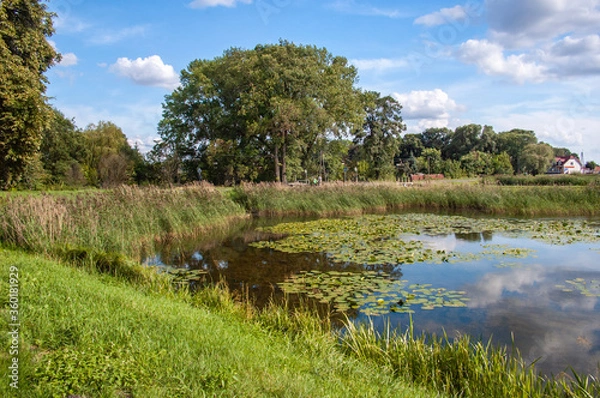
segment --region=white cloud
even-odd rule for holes
[[[193,0],[189,5],[190,7],[195,8],[204,8],[222,6],[230,8],[235,7],[238,3],[245,4],[251,4],[253,0]]]
[[[158,54],[145,58],[139,58],[132,60],[125,57],[117,59],[117,62],[109,67],[110,71],[118,75],[126,77],[132,80],[137,84],[147,86],[154,86],[166,88],[171,90],[175,88],[179,85],[179,77],[172,66],[164,63]]]
[[[66,53],[64,54],[60,54],[62,55],[62,59],[61,60],[58,64],[60,66],[67,67],[77,65],[78,61],[78,60],[77,56],[73,53]]]
[[[490,75],[505,76],[519,83],[523,83],[528,81],[539,82],[546,80],[548,78],[546,67],[539,65],[525,54],[514,54],[505,56],[504,51],[501,45],[485,40],[470,40],[461,44],[456,53],[458,59],[468,64],[474,64],[484,73]]]
[[[491,31],[491,38],[507,48],[520,48],[533,46],[541,41],[548,41],[568,33],[582,35],[596,33],[600,24],[600,0],[486,0],[488,19]]]
[[[147,26],[138,25],[136,26],[130,27],[119,30],[113,31],[104,31],[98,32],[91,37],[89,41],[93,44],[104,45],[113,44],[126,39],[145,35],[147,31]]]
[[[561,40],[550,45],[546,51],[540,52],[540,59],[547,63],[550,69],[554,75],[561,76],[595,75],[600,74],[600,36],[596,34],[577,38],[567,36]]]
[[[462,111],[464,108],[457,104],[447,93],[440,89],[436,89],[429,91],[415,91],[405,94],[394,93],[393,95],[400,103],[403,106],[402,113],[404,119],[427,119],[431,123],[437,127],[443,127],[447,125],[450,117],[450,113],[454,111]]]
[[[422,16],[418,18],[414,21],[415,24],[422,25],[429,27],[443,25],[455,21],[462,21],[466,20],[469,16],[468,11],[465,7],[458,5],[451,8],[444,8],[439,11]]]
[[[378,59],[355,59],[350,61],[350,63],[357,67],[361,71],[366,71],[373,70],[379,72],[387,70],[402,68],[409,66],[409,63],[404,59],[398,59],[380,58]]]

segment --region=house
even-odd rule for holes
[[[593,174],[600,174],[600,166],[596,166],[593,171]]]
[[[548,170],[548,174],[567,174],[582,173],[583,167],[578,157],[571,155],[571,156],[557,157],[556,156],[551,168]]]

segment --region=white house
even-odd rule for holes
[[[581,173],[583,169],[581,162],[576,156],[567,156],[563,157],[556,157],[551,168],[547,173],[558,174],[570,174]]]

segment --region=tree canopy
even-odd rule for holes
[[[358,72],[345,58],[331,55],[326,49],[280,41],[274,45],[260,45],[251,50],[231,49],[213,60],[194,60],[181,74],[182,85],[166,98],[162,120],[159,126],[159,132],[164,143],[171,146],[174,152],[183,162],[197,160],[209,174],[224,173],[231,180],[245,179],[254,180],[258,178],[286,182],[288,178],[288,165],[295,164],[295,173],[305,168],[319,143],[325,137],[342,137],[362,124],[362,107],[360,93],[354,86]]]
[[[41,142],[42,132],[51,115],[50,109],[44,95],[47,81],[43,74],[59,57],[47,40],[53,33],[52,15],[40,1],[28,0],[2,0],[0,4],[0,189],[5,189],[18,184],[28,164],[37,154]]]

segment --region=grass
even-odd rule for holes
[[[507,186],[596,186],[596,187],[600,185],[600,176],[596,175],[588,175],[574,174],[572,175],[559,175],[517,176],[503,176],[485,177],[486,184],[487,183],[497,184]]]
[[[376,331],[372,324],[355,324],[348,321],[341,341],[345,351],[365,362],[371,362],[380,367],[391,369],[398,377],[452,396],[491,398],[514,397],[534,398],[539,397],[600,397],[600,382],[590,376],[584,377],[573,372],[572,376],[563,375],[559,378],[545,378],[538,375],[535,370],[535,366],[526,364],[514,347],[510,352],[506,347],[493,347],[492,342],[472,341],[469,336],[463,336],[452,340],[446,335],[440,337],[422,335],[416,336],[411,324],[407,331],[403,333],[391,330],[389,326],[383,334]]]
[[[161,397],[198,397],[211,396],[234,397],[377,397],[428,397],[437,395],[426,390],[411,387],[385,368],[374,368],[341,352],[334,337],[323,331],[312,317],[294,317],[274,310],[252,315],[252,311],[234,303],[225,291],[209,287],[193,297],[183,291],[166,290],[162,292],[125,282],[121,279],[90,273],[78,268],[68,267],[30,254],[0,249],[0,285],[7,292],[10,266],[17,267],[19,275],[19,390],[13,390],[8,384],[9,334],[2,333],[0,340],[4,348],[0,353],[0,365],[3,381],[0,385],[0,396],[7,397]],[[281,331],[284,324],[297,329],[303,324],[303,333],[287,334]],[[8,330],[6,301],[2,307],[1,330]]]
[[[7,194],[0,198],[0,242],[32,251],[53,254],[66,248],[84,248],[88,250],[121,253],[134,257],[143,249],[152,249],[156,241],[170,239],[182,234],[192,235],[213,234],[217,230],[226,230],[231,223],[246,217],[244,209],[230,200],[220,191],[207,184],[168,189],[123,187],[114,190],[73,192],[29,195]]]
[[[600,214],[600,186],[577,187],[553,186],[503,187],[505,186],[462,184],[458,185],[429,183],[407,187],[392,183],[348,184],[334,184],[317,187],[286,187],[273,184],[243,185],[234,189],[231,196],[251,213],[262,215],[290,214],[331,215],[378,209],[416,209],[450,211],[470,211],[488,214],[522,216],[579,216]]]

